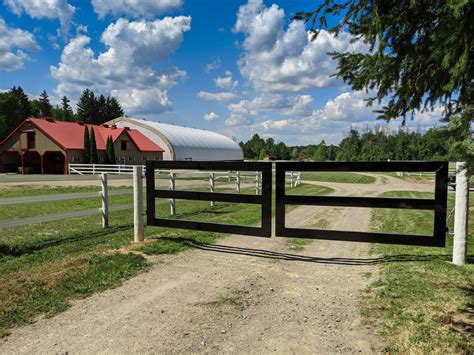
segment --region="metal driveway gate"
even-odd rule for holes
[[[206,231],[248,235],[264,237],[271,237],[271,227],[272,179],[272,163],[227,161],[223,162],[217,161],[147,161],[146,168],[147,214],[147,224],[155,226]],[[175,169],[229,171],[262,171],[262,184],[261,195],[245,194],[224,193],[193,191],[183,191],[159,189],[155,189],[155,169]],[[155,198],[179,199],[257,204],[261,205],[261,227],[234,225],[164,218],[160,218],[156,217],[155,203]]]
[[[415,245],[445,247],[448,166],[448,162],[431,162],[413,161],[410,162],[276,162],[276,236],[287,237],[335,240]],[[435,172],[435,194],[434,199],[417,199],[368,197],[324,196],[285,195],[285,171],[317,171],[346,172],[350,171],[361,172],[394,172],[398,171],[411,172]],[[434,231],[432,235],[421,235],[330,230],[297,228],[286,228],[285,223],[285,205],[312,205],[350,207],[362,207],[408,209],[434,210]]]

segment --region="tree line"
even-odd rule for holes
[[[101,95],[97,96],[89,89],[85,89],[78,100],[75,113],[72,107],[70,99],[66,96],[62,97],[60,105],[52,105],[49,96],[45,89],[40,95],[38,99],[30,99],[21,87],[14,86],[9,91],[0,93],[0,140],[4,139],[13,130],[24,120],[29,117],[51,117],[58,120],[65,121],[82,121],[88,124],[101,124],[124,115],[123,109],[118,101],[115,97]]]
[[[261,160],[269,157],[280,160],[341,161],[376,161],[399,160],[443,160],[456,161],[462,158],[456,146],[458,142],[450,135],[447,128],[432,128],[425,132],[411,131],[401,129],[394,133],[379,127],[375,129],[367,129],[362,132],[352,128],[338,145],[328,144],[323,140],[318,144],[302,146],[287,146],[282,142],[276,143],[273,138],[264,139],[255,133],[249,141],[239,143],[246,159],[256,159]]]

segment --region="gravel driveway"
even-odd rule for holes
[[[156,262],[151,270],[125,282],[122,287],[106,291],[75,302],[73,307],[51,319],[40,319],[35,324],[13,330],[12,334],[0,342],[0,353],[222,353],[321,353],[365,353],[380,352],[384,345],[373,329],[364,324],[358,305],[362,292],[378,273],[377,256],[369,255],[370,244],[327,241],[313,241],[300,252],[292,251],[284,238],[263,238],[232,235],[222,239],[216,244],[174,255],[152,257]],[[364,208],[354,209],[305,206],[294,209],[287,216],[287,225],[313,225],[323,218],[327,218],[330,228],[367,230],[370,222],[370,209]],[[338,195],[374,195],[387,190],[433,190],[430,185],[377,176],[377,183],[368,185],[317,183],[335,188]]]

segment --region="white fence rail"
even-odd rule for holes
[[[21,218],[5,221],[0,221],[0,229],[18,227],[28,225],[94,215],[100,213],[102,217],[102,226],[107,229],[109,222],[109,212],[120,211],[133,208],[133,204],[115,205],[110,206],[109,197],[114,196],[137,194],[134,200],[137,205],[136,198],[142,198],[137,189],[141,189],[139,179],[135,176],[133,189],[122,189],[109,191],[107,174],[116,174],[116,172],[100,172],[101,192],[86,192],[33,196],[25,196],[0,199],[0,206],[59,201],[88,199],[100,197],[102,207],[77,211],[66,211],[54,214]],[[180,171],[160,170],[161,177],[157,174],[157,179],[169,179],[169,190],[175,190],[177,180],[186,181],[185,189],[202,188],[209,189],[212,193],[218,188],[226,188],[240,194],[242,188],[255,188],[255,194],[261,194],[262,177],[260,171],[255,173],[234,171],[213,172],[193,171],[188,172]],[[292,188],[301,184],[300,172],[286,172],[286,184]],[[79,164],[86,167],[87,174],[99,174],[99,167],[111,167],[110,165],[90,164]],[[169,199],[171,216],[176,214],[176,201]],[[122,164],[120,172],[126,174],[126,170]],[[142,239],[142,233],[137,233],[137,240]],[[133,175],[133,166],[129,166]],[[211,206],[215,206],[215,202],[211,201]],[[202,180],[202,183],[192,180]],[[139,168],[142,166],[134,166]]]
[[[111,174],[118,174],[133,175],[133,167],[138,165],[122,165],[116,164],[118,165],[110,164],[79,164],[71,163],[68,168],[69,174],[76,174],[80,175],[91,174],[100,174],[104,173]],[[145,167],[142,165],[144,172]]]

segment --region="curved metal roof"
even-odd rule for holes
[[[193,128],[175,125],[152,121],[125,117],[120,117],[107,123],[114,124],[120,127],[128,127],[137,129],[150,138],[157,144],[163,147],[170,154],[165,154],[165,159],[180,160],[243,160],[243,153],[239,145],[230,138],[214,132]]]

